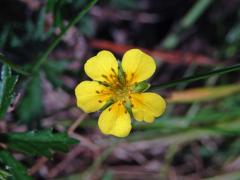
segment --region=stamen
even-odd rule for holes
[[[96,92],[97,94],[101,94],[100,93],[97,89]]]
[[[112,79],[110,74],[110,77],[107,76],[103,74],[101,76],[106,79],[106,82],[110,84],[113,84],[115,80],[113,78]]]
[[[98,83],[107,87],[109,86],[108,82],[104,81],[99,81]]]
[[[126,82],[131,82],[132,81],[134,77],[134,73],[131,73],[131,75],[128,75],[131,77],[127,77],[127,73],[125,76],[126,76]]]
[[[102,74],[101,76],[106,79],[107,79],[107,76]]]
[[[109,108],[108,110],[110,113],[111,109],[111,108]]]
[[[114,69],[112,67],[111,70],[116,76],[116,73]]]
[[[102,103],[102,101],[100,100],[97,101],[100,103]]]

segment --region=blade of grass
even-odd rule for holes
[[[232,172],[231,172],[215,176],[216,177],[205,178],[202,180],[227,180],[225,179],[230,180],[235,180],[240,179],[240,172],[238,171],[234,171]]]
[[[169,49],[175,48],[178,44],[180,40],[180,34],[184,31],[192,26],[203,13],[209,6],[214,1],[212,0],[198,0],[190,10],[180,21],[173,30],[173,31],[169,33],[165,39],[163,41],[161,45],[162,48]]]
[[[170,97],[166,99],[168,103],[189,103],[200,102],[204,102],[208,101],[222,98],[240,92],[240,85],[238,84],[232,84],[228,85],[211,87],[207,87],[193,88],[185,90],[179,91],[174,91],[170,93]]]
[[[90,10],[92,6],[96,4],[98,0],[91,0],[83,10],[75,17],[70,21],[68,25],[64,28],[63,29],[59,35],[60,36],[57,36],[42,55],[38,58],[37,59],[35,64],[33,65],[32,70],[31,72],[34,73],[38,71],[42,64],[46,61],[48,56],[59,43],[67,31],[73,26]]]
[[[240,70],[240,64],[237,64],[232,66],[224,68],[223,68],[216,70],[208,72],[208,73],[197,75],[192,76],[180,79],[175,81],[169,82],[154,86],[150,87],[149,90],[152,91],[158,90],[163,88],[167,88],[170,87],[175,86],[180,83],[187,83],[200,80],[205,79],[211,76],[216,75],[221,75],[235,71]]]

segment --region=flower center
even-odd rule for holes
[[[116,88],[114,88],[112,89],[113,93],[113,99],[116,101],[125,101],[127,100],[130,93],[129,87],[123,85]]]
[[[108,86],[110,91],[112,92],[112,97],[115,102],[117,101],[121,101],[124,102],[128,100],[130,95],[131,91],[130,87],[126,84],[128,83],[122,82],[120,81],[116,73],[113,71],[114,72],[107,76],[106,75],[102,75],[102,77],[106,80],[103,82],[102,83]]]

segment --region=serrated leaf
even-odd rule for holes
[[[56,151],[58,151],[67,152],[70,146],[71,145],[76,144],[78,141],[69,137],[66,133],[54,133],[50,130],[45,130],[43,131],[33,131],[21,133],[14,133],[4,134],[0,135],[0,138],[6,143],[8,148],[12,150],[15,150],[26,154],[33,155],[42,155],[48,157],[49,157]]]
[[[4,64],[2,67],[1,75],[0,88],[0,118],[2,118],[5,114],[6,113],[8,108],[12,101],[14,94],[14,88],[16,84],[18,77],[12,75],[11,68],[7,65]]]
[[[8,152],[4,150],[0,150],[0,162],[11,175],[8,179],[11,180],[29,180],[33,179],[27,174],[27,169],[19,162]]]
[[[43,111],[42,92],[41,84],[41,80],[39,75],[37,75],[32,79],[31,80],[26,88],[26,91],[23,96],[16,110],[19,117],[20,122],[26,123],[30,123],[31,121],[40,119],[41,116]]]

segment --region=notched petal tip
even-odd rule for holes
[[[84,66],[84,69],[87,75],[92,79],[98,81],[105,81],[105,78],[102,76],[109,76],[114,70],[117,74],[118,72],[118,63],[116,59],[113,54],[109,51],[105,50],[102,50],[95,56],[87,60]]]
[[[127,78],[127,81],[131,84],[138,82],[144,81],[152,76],[156,69],[156,64],[153,58],[147,54],[142,51],[138,49],[129,49],[124,55],[122,61],[122,65],[123,69],[126,74]]]
[[[99,118],[98,123],[99,128],[103,134],[116,136],[117,137],[124,137],[128,136],[130,132],[132,127],[131,124],[131,119],[129,113],[125,113],[126,110],[125,109],[122,105],[120,106],[119,107],[118,103],[116,103],[114,104],[102,112]]]

